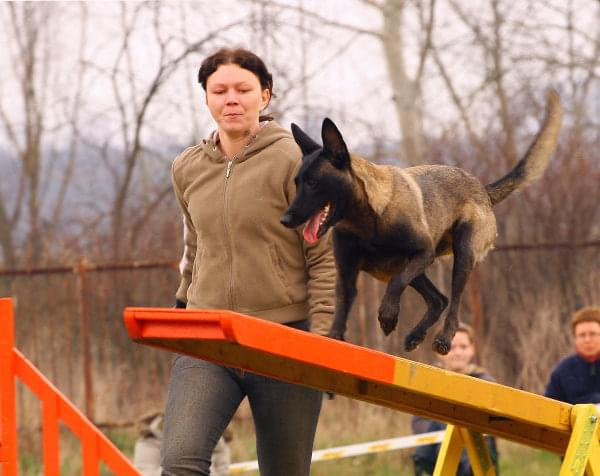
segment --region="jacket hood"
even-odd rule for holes
[[[261,126],[258,132],[254,137],[235,158],[236,163],[242,162],[252,157],[265,148],[278,141],[284,139],[293,139],[292,134],[274,121],[270,121]],[[216,131],[213,131],[210,136],[202,141],[203,149],[207,156],[212,160],[219,162],[226,162],[228,159],[222,151],[217,145],[218,141]]]

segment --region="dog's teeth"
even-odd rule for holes
[[[323,214],[320,220],[319,224],[322,225],[323,225],[328,217],[329,212],[330,208],[330,204],[326,204],[323,208]]]

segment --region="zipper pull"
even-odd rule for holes
[[[226,178],[229,178],[233,162],[233,160],[229,160],[227,165],[226,174]]]

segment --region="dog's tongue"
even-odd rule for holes
[[[317,242],[318,238],[317,236],[320,224],[320,221],[325,211],[321,210],[310,218],[306,224],[303,231],[303,236],[306,241],[311,244]]]

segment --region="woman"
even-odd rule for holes
[[[304,242],[299,230],[289,230],[278,222],[295,194],[294,177],[301,158],[301,153],[290,133],[259,113],[267,107],[272,96],[272,77],[260,57],[245,49],[222,49],[204,60],[199,70],[199,80],[205,92],[206,104],[218,128],[199,145],[187,149],[175,159],[172,168],[174,190],[184,217],[185,252],[181,265],[181,282],[176,295],[178,307],[232,310],[304,330],[325,334],[329,329],[333,311],[335,279],[334,261],[329,237],[311,246]],[[261,476],[308,475],[315,431],[322,400],[322,392],[184,356],[177,356],[173,364],[166,407],[162,464],[165,475],[208,474],[213,449],[244,397],[248,397],[256,429],[257,453]]]
[[[472,328],[466,324],[460,322],[451,343],[451,348],[448,354],[439,356],[442,368],[448,370],[490,381],[496,381],[486,370],[478,366],[473,362],[476,352],[474,333]],[[419,446],[413,455],[416,476],[433,473],[440,446],[440,444]],[[415,416],[412,420],[413,433],[423,433],[445,429],[445,424]],[[457,476],[472,476],[473,473],[465,450],[463,450],[457,471]],[[498,475],[498,456],[496,442],[493,437],[487,436],[486,440],[492,461]]]

